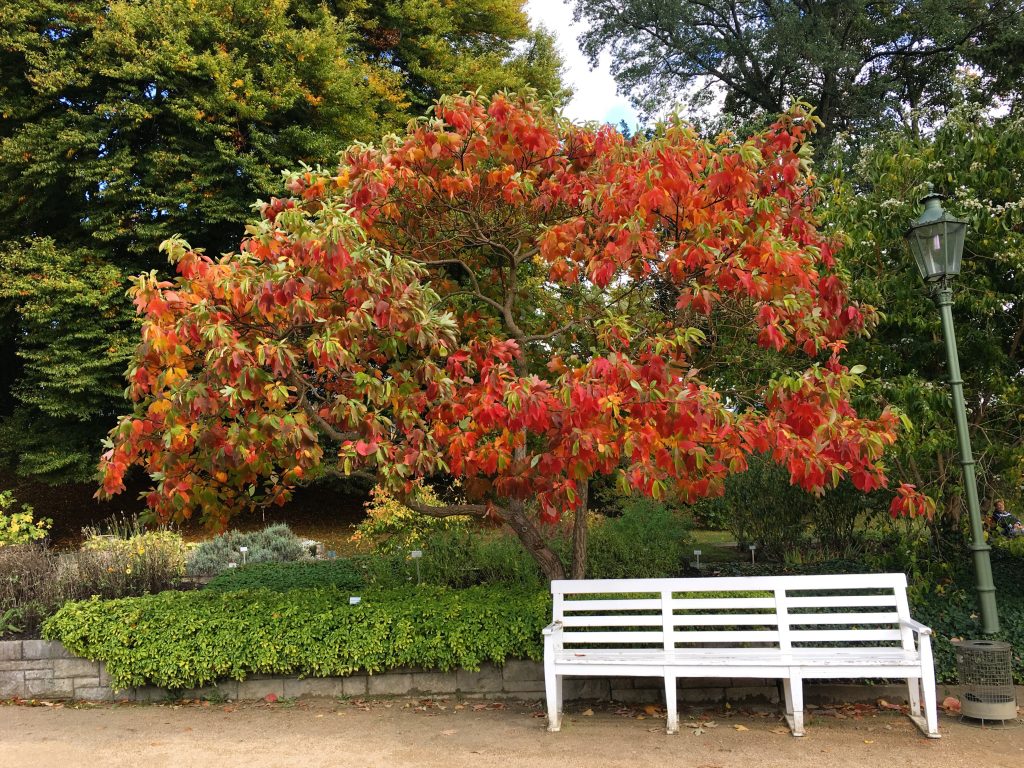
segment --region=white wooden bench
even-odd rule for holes
[[[664,677],[668,733],[678,731],[676,696],[677,678],[775,678],[783,681],[786,717],[794,737],[803,735],[803,679],[905,678],[911,719],[929,737],[938,738],[935,683],[929,628],[910,618],[905,574],[863,574],[849,575],[611,580],[553,580],[553,623],[544,629],[544,659],[549,731],[560,730],[563,678],[583,676],[622,677]]]

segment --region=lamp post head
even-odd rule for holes
[[[929,192],[920,201],[925,207],[920,217],[912,222],[905,236],[923,279],[928,283],[955,276],[960,272],[967,222],[954,217],[944,210],[941,203],[943,196],[934,192],[929,183]]]

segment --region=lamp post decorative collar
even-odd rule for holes
[[[992,634],[1000,631],[990,559],[990,546],[986,543],[982,524],[974,461],[971,446],[952,312],[953,297],[951,279],[960,273],[967,222],[956,218],[944,211],[941,204],[942,197],[929,184],[929,192],[920,201],[926,207],[920,217],[911,224],[905,236],[923,279],[933,290],[933,297],[939,309],[947,358],[948,371],[964,487],[964,494],[968,509],[972,538],[970,548],[973,555],[977,591],[983,634]]]

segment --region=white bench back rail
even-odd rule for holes
[[[561,580],[552,582],[554,620],[562,623],[561,641],[565,650],[626,650],[694,648],[702,646],[746,652],[822,648],[903,647],[913,649],[913,634],[899,625],[901,620],[910,618],[906,595],[906,577],[902,574],[697,578],[693,579]]]

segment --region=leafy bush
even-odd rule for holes
[[[34,510],[29,504],[22,504],[20,512],[14,510],[16,499],[11,491],[0,491],[0,547],[15,544],[25,544],[45,539],[52,525],[52,519],[46,518],[34,519]]]
[[[454,668],[478,669],[483,662],[503,663],[506,659],[542,657],[541,629],[550,619],[550,597],[542,591],[483,586],[459,591],[428,587],[408,588],[363,594],[361,604],[349,606],[347,593],[332,589],[273,592],[269,590],[172,592],[142,598],[68,603],[44,624],[44,637],[62,641],[73,654],[105,662],[114,685],[122,688],[150,683],[174,689],[202,686],[220,678],[242,679],[253,674],[343,675],[358,671],[375,672],[409,666],[446,670]]]
[[[385,489],[378,485],[371,491],[371,500],[365,504],[366,517],[357,527],[351,539],[364,551],[371,551],[381,554],[387,554],[421,548],[428,539],[435,535],[450,532],[465,532],[472,528],[472,518],[459,516],[437,518],[415,512],[404,505]],[[418,485],[413,493],[421,503],[437,506],[442,504],[435,492],[427,486]]]
[[[619,517],[604,519],[591,530],[588,551],[587,577],[592,578],[626,578],[669,577],[681,575],[686,550],[691,541],[688,523],[665,505],[650,499],[627,499],[622,506],[622,513]]]
[[[356,563],[348,559],[337,560],[281,563],[257,563],[223,571],[206,586],[206,590],[225,592],[263,588],[278,592],[283,592],[294,589],[305,589],[333,587],[343,591],[361,589],[364,585],[364,574]]]
[[[246,532],[231,530],[199,544],[188,556],[187,573],[193,576],[207,576],[214,575],[226,569],[231,561],[236,563],[291,562],[308,557],[309,553],[300,540],[285,524],[274,524],[260,531]],[[240,547],[248,547],[244,559]]]

